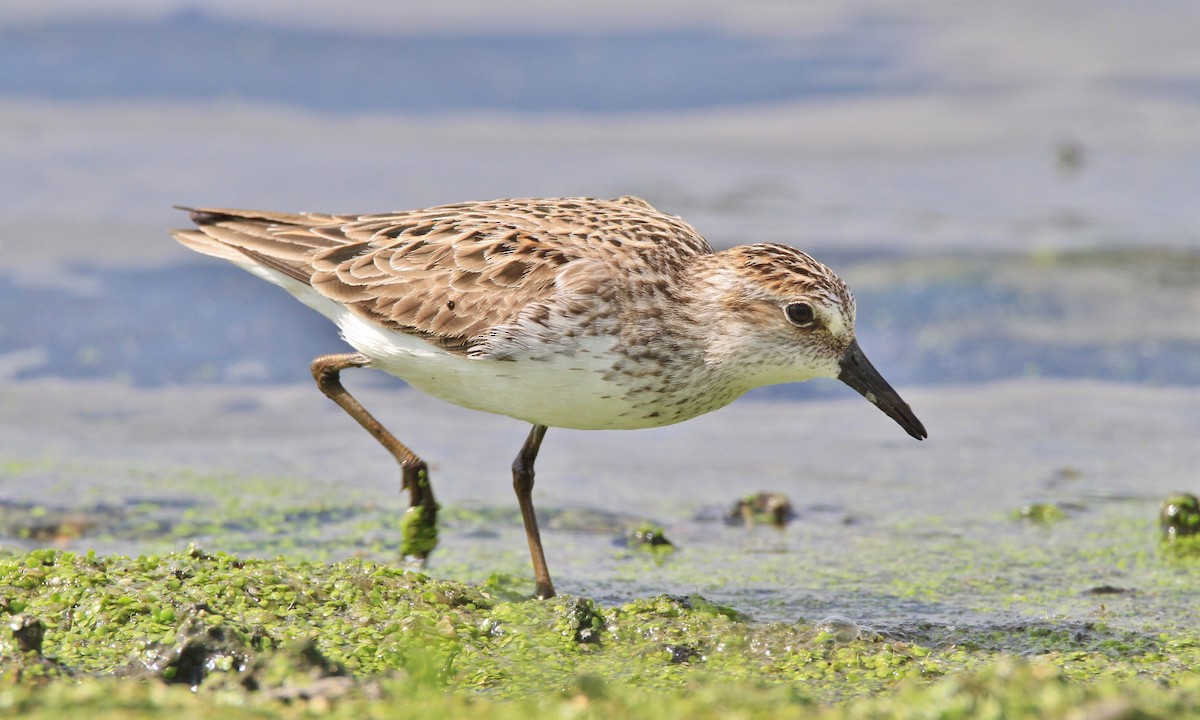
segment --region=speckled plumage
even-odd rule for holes
[[[831,270],[802,252],[780,244],[751,244],[716,252],[689,224],[628,195],[611,201],[587,198],[517,199],[457,204],[382,215],[352,216],[204,209],[191,210],[197,229],[175,231],[176,239],[199,252],[224,258],[284,288],[334,321],[359,355],[341,357],[331,376],[344,367],[368,365],[395,374],[419,389],[459,405],[520,418],[535,425],[534,456],[545,426],[591,429],[632,429],[680,422],[728,404],[754,386],[839,376],[916,436],[924,438],[924,428],[861,353],[854,338],[855,303],[847,287]],[[366,426],[366,412],[337,401]]]

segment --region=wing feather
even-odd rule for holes
[[[655,253],[679,262],[693,255],[712,252],[707,243],[684,221],[661,213],[637,198],[625,197],[613,201],[578,198],[467,203],[385,215],[359,216],[283,213],[208,208],[188,209],[199,230],[176,230],[175,237],[190,248],[236,262],[253,262],[297,279],[369,320],[399,332],[415,334],[450,351],[465,354],[481,336],[498,337],[496,329],[532,317],[547,318],[546,308],[561,290],[559,275],[569,263],[586,263],[592,276],[607,266],[614,277],[629,271],[621,260],[639,261],[638,254]],[[569,307],[579,298],[557,298]]]

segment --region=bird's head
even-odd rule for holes
[[[864,396],[915,438],[924,439],[927,433],[908,405],[871,364],[855,340],[855,300],[844,282],[825,265],[789,246],[774,244],[755,244],[735,247],[712,256],[714,263],[703,275],[707,289],[706,304],[714,324],[708,359],[739,375],[749,387],[806,380],[819,377],[837,378]]]

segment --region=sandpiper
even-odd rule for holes
[[[334,322],[354,352],[317,357],[310,366],[318,388],[368,430],[398,461],[410,500],[415,553],[423,557],[433,546],[437,510],[424,461],[383,427],[341,384],[340,371],[356,367],[379,368],[432,395],[465,407],[514,417],[533,425],[511,468],[531,553],[538,598],[554,596],[532,502],[535,459],[547,428],[638,429],[677,423],[723,407],[754,387],[821,377],[841,379],[918,439],[928,436],[921,422],[866,358],[855,338],[855,302],[845,283],[828,268],[801,251],[779,244],[749,244],[716,252],[693,227],[638,198],[627,196],[611,200],[584,198],[516,199],[463,203],[381,215],[294,214],[209,208],[186,208],[197,228],[173,231],[175,239],[194,250],[229,261],[281,287]]]

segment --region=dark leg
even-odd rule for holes
[[[523,518],[535,574],[535,594],[540,599],[552,598],[556,594],[549,573],[542,546],[531,494],[534,483],[534,463],[547,427],[542,425],[534,425],[512,467],[515,489]]]
[[[404,554],[424,561],[437,544],[436,517],[438,508],[431,489],[425,462],[387,431],[340,383],[340,373],[343,369],[362,367],[369,363],[369,358],[357,353],[323,355],[313,361],[311,369],[318,388],[328,397],[340,406],[394,456],[402,471],[402,487],[410,493],[410,506],[405,525],[403,547]]]

